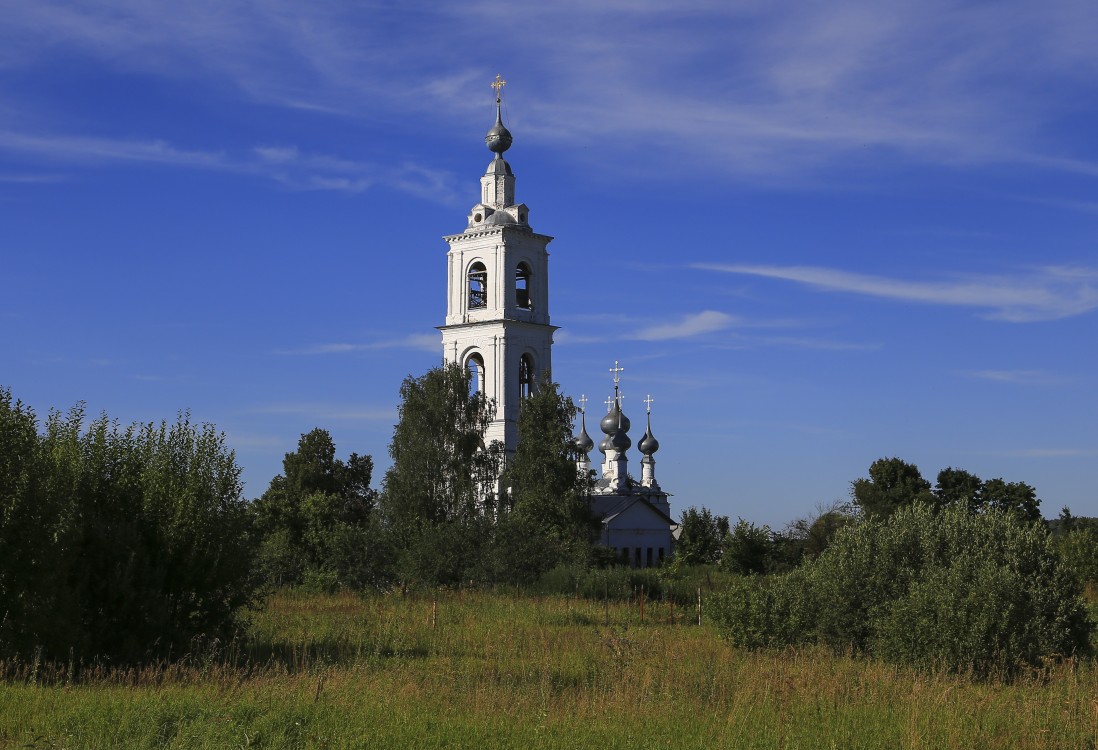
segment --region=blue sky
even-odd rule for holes
[[[845,497],[875,458],[896,455],[917,464],[930,481],[946,465],[1036,486],[1047,517],[1069,504],[1076,514],[1098,514],[1098,4],[1081,2],[556,2],[537,8],[490,0],[461,3],[194,0],[190,2],[8,0],[0,5],[0,383],[41,413],[81,401],[124,422],[172,418],[181,408],[222,428],[239,456],[249,498],[261,493],[300,434],[320,425],[332,433],[340,453],[371,453],[383,471],[402,378],[437,364],[444,309],[446,234],[462,231],[489,156],[482,139],[493,118],[491,80],[502,72],[518,199],[530,205],[533,229],[557,237],[550,247],[555,377],[570,395],[601,403],[612,387],[608,367],[622,360],[626,413],[640,426],[645,395],[652,394],[658,477],[679,509],[691,504],[777,526]]]

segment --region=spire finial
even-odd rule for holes
[[[646,404],[647,409],[647,413],[650,414],[651,412],[651,404],[655,402],[649,393],[646,398],[642,401]]]
[[[507,83],[501,75],[497,74],[496,79],[489,85],[495,90],[496,96],[497,119],[494,126],[489,130],[485,140],[489,150],[495,153],[498,159],[502,159],[502,154],[512,145],[512,137],[510,133],[502,123],[501,108],[501,90]]]
[[[495,80],[489,84],[496,91],[496,102],[498,106],[501,101],[501,95],[503,87],[508,83],[504,80],[503,80],[500,74],[497,74]]]
[[[585,414],[585,407],[588,400],[585,394],[581,394],[581,396],[578,401],[581,414]]]
[[[619,361],[615,359],[614,367],[609,370],[613,375],[615,388],[617,388],[620,382],[620,373],[624,372],[624,368],[619,366]]]
[[[615,396],[609,396],[604,403],[606,406],[609,413],[615,403]]]

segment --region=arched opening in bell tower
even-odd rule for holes
[[[533,394],[534,384],[534,364],[532,358],[529,354],[524,354],[520,357],[519,364],[519,394],[521,399],[526,398]]]
[[[467,357],[465,364],[466,375],[469,383],[469,394],[484,393],[485,385],[484,377],[485,375],[485,365],[482,356],[478,353],[473,353]]]
[[[531,309],[530,282],[532,273],[528,264],[524,262],[520,262],[516,269],[515,285],[516,287],[516,304],[518,308]]]
[[[487,271],[485,265],[479,261],[471,265],[468,272],[468,306],[470,309],[477,308],[483,308],[487,306],[488,289],[487,288]]]

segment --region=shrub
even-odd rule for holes
[[[194,426],[184,414],[173,425],[136,425],[123,429],[103,416],[85,425],[82,408],[51,414],[41,435],[33,414],[0,390],[0,454],[9,456],[0,465],[0,654],[39,652],[46,658],[99,658],[129,661],[184,651],[194,637],[219,637],[233,630],[239,610],[255,600],[258,586],[253,570],[255,542],[233,454],[212,426]]]
[[[800,644],[806,640],[811,622],[812,601],[800,570],[786,575],[763,578],[752,576],[735,579],[726,590],[708,597],[706,604],[710,616],[717,624],[719,632],[734,645],[750,649]]]
[[[1020,520],[1014,513],[994,511],[975,515],[960,507],[941,512],[918,506],[900,510],[885,520],[869,520],[841,531],[826,551],[799,571],[769,580],[744,580],[728,591],[711,610],[723,634],[733,642],[751,648],[815,640],[839,651],[854,651],[924,668],[940,668],[982,676],[1010,677],[1026,666],[1037,666],[1046,657],[1087,651],[1093,626],[1086,614],[1078,579],[1059,561],[1045,527]]]

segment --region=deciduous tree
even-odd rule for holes
[[[380,506],[386,532],[397,551],[400,577],[434,583],[456,583],[480,563],[479,555],[485,541],[484,518],[493,516],[497,503],[497,484],[501,469],[502,447],[498,442],[485,446],[484,434],[494,415],[494,404],[481,393],[471,393],[468,377],[461,367],[452,363],[433,369],[419,377],[409,376],[401,383],[399,417],[389,449],[393,463],[384,478]]]
[[[534,393],[521,402],[518,423],[519,442],[515,453],[507,463],[502,482],[511,511],[507,532],[497,537],[499,545],[529,547],[532,539],[537,540],[541,549],[536,558],[528,558],[523,567],[528,573],[541,572],[565,561],[580,562],[586,559],[590,544],[597,528],[591,516],[586,495],[589,479],[578,474],[576,462],[578,454],[572,435],[576,410],[570,399],[560,394],[558,385],[545,377]]]
[[[907,463],[897,457],[876,459],[869,467],[869,477],[855,480],[852,484],[852,494],[854,501],[868,517],[885,518],[904,506],[908,507],[918,502],[933,503],[934,499],[930,483],[923,478],[916,465]]]

